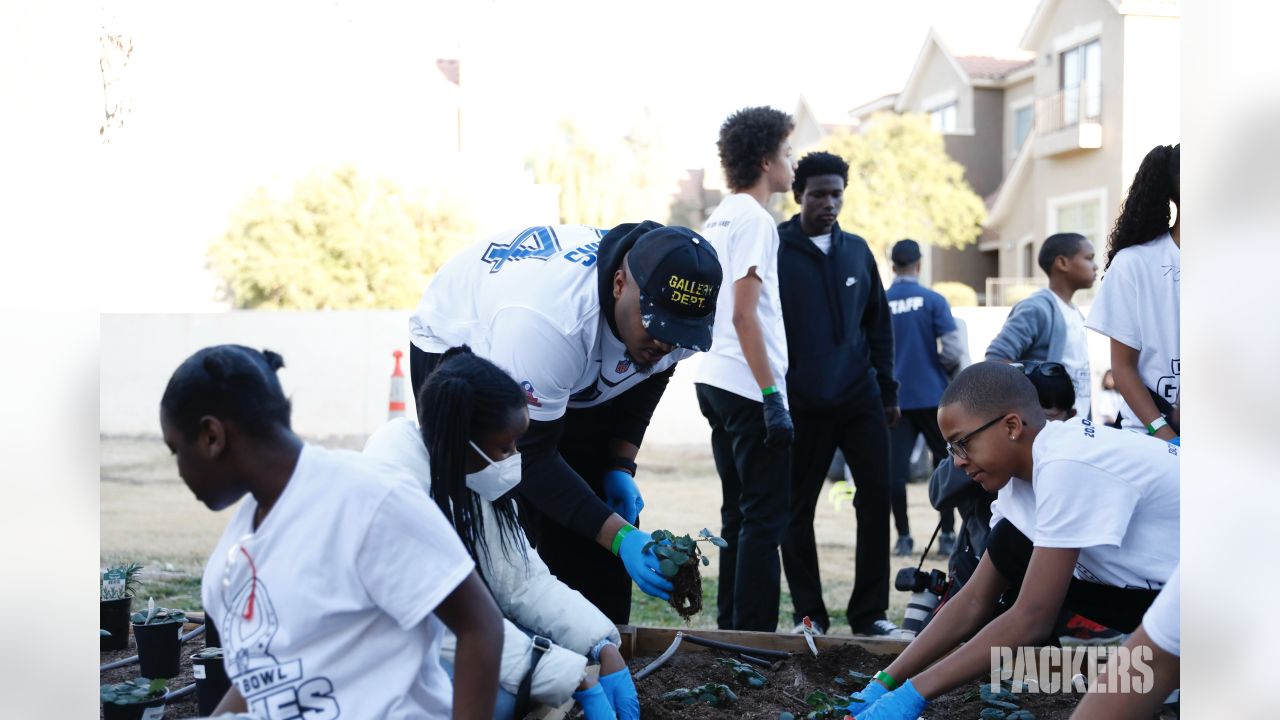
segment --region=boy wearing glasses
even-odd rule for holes
[[[1063,608],[1110,627],[1132,633],[1178,563],[1179,519],[1179,448],[1149,437],[1096,425],[1084,418],[1048,423],[1033,385],[1020,369],[998,362],[982,362],[964,370],[942,396],[938,418],[955,465],[988,492],[998,493],[986,550],[973,577],[895,661],[857,696],[849,709],[858,720],[915,719],[925,710],[930,700],[973,679],[989,675],[993,648],[1045,645]],[[991,620],[1002,594],[1016,598],[1008,611]]]
[[[1060,361],[1069,372],[1075,386],[1077,415],[1086,416],[1090,414],[1091,382],[1085,317],[1073,301],[1075,292],[1093,287],[1097,273],[1094,248],[1087,238],[1077,233],[1057,233],[1045,239],[1038,256],[1038,263],[1049,279],[1049,287],[1038,291],[1015,305],[1000,332],[986,350],[985,359],[1006,362],[1029,361]]]

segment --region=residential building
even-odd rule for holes
[[[927,113],[943,136],[947,152],[965,167],[966,181],[987,201],[989,218],[976,246],[957,251],[934,248],[926,257],[925,281],[958,280],[973,286],[989,305],[1006,304],[1046,281],[1035,260],[1045,237],[1056,232],[1084,233],[1101,252],[1126,190],[1143,157],[1153,146],[1180,141],[1180,12],[1177,0],[1041,0],[1016,50],[954,53],[935,30],[930,32],[902,91],[864,104],[850,112],[855,126],[861,126],[883,111]]]

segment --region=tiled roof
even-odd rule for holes
[[[1034,62],[1034,54],[1028,53],[1022,53],[1011,57],[998,57],[979,55],[968,55],[956,56],[956,60],[964,71],[972,78],[978,78],[999,79]]]

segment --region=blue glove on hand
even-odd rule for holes
[[[613,708],[609,701],[601,684],[596,684],[586,689],[575,692],[572,697],[583,709],[586,720],[615,720],[616,716]]]
[[[1173,440],[1169,441],[1169,443],[1175,446],[1179,446],[1180,448],[1180,436],[1176,436]]]
[[[862,691],[850,695],[850,704],[846,707],[846,711],[851,715],[855,715],[863,710],[867,709],[881,697],[890,691],[878,681],[872,680],[868,684]]]
[[[650,534],[638,529],[634,529],[622,539],[618,554],[628,573],[640,589],[649,595],[668,601],[674,584],[660,573],[659,566],[660,560],[652,551],[644,552],[644,546],[653,541]]]
[[[909,680],[900,687],[883,695],[868,708],[855,715],[855,720],[916,720],[927,707],[928,701],[916,691],[911,681]]]
[[[637,692],[630,671],[625,668],[607,675],[602,675],[599,679],[599,683],[617,714],[618,720],[640,720],[640,705]]]
[[[763,412],[766,429],[765,446],[771,448],[789,447],[792,443],[794,438],[794,426],[781,392],[775,392],[763,397]]]
[[[638,515],[645,505],[632,475],[622,470],[615,469],[606,472],[603,481],[603,486],[607,505],[628,523],[633,525],[637,523]]]

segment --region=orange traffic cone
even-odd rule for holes
[[[395,364],[391,379],[388,418],[392,419],[405,416],[406,412],[405,383],[405,376],[401,367],[401,359],[403,354],[399,349],[393,352]]]

